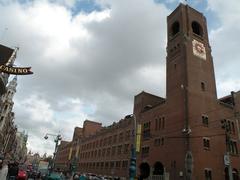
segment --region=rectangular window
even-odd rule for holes
[[[162,117],[162,121],[161,126],[163,130],[165,127],[165,117]]]
[[[228,147],[229,150],[231,154],[238,154],[237,142],[233,140],[229,140]]]
[[[205,180],[212,180],[212,171],[210,169],[206,169],[204,170],[205,176]]]
[[[151,126],[150,122],[146,122],[148,123],[144,123],[143,128],[143,138],[145,139],[150,138],[150,124]]]
[[[145,157],[149,155],[149,147],[142,147],[142,157]]]
[[[110,154],[110,146],[107,150],[107,156],[111,155]]]
[[[107,144],[108,138],[104,138],[104,146],[108,145]]]
[[[160,146],[161,144],[161,140],[162,139],[158,138],[154,140],[154,145],[156,146]]]
[[[122,168],[127,168],[128,166],[128,161],[122,161]]]
[[[156,117],[155,122],[155,129],[157,132],[158,128],[158,119]]]
[[[203,82],[201,82],[201,90],[204,91],[206,90],[205,83]]]
[[[105,167],[104,166],[104,162],[101,162],[101,168]]]
[[[124,147],[124,152],[125,154],[129,153],[129,144],[125,144]]]
[[[105,162],[105,168],[108,169],[109,165],[109,163],[107,162]]]
[[[105,155],[106,149],[103,149],[102,152],[102,157],[106,156]]]
[[[208,116],[206,115],[202,115],[202,121],[203,125],[208,126],[209,122],[208,121]]]
[[[235,131],[234,122],[231,122],[231,129],[233,134],[235,134]]]
[[[123,133],[120,133],[119,136],[119,142],[122,142],[123,140]]]
[[[210,139],[205,137],[203,139],[203,143],[204,149],[210,149]]]
[[[114,162],[110,162],[110,168],[114,168]]]
[[[221,127],[227,131],[228,132],[232,134],[235,134],[235,129],[234,122],[228,119],[225,119],[221,120]]]
[[[110,136],[108,142],[110,145],[112,142],[112,136]]]
[[[119,145],[118,148],[117,152],[119,156],[122,152],[122,145]]]
[[[126,130],[125,140],[129,140],[130,138],[130,133],[131,131],[129,129],[127,132]]]
[[[116,161],[116,168],[120,168],[121,166],[121,161]]]
[[[112,149],[111,155],[114,156],[115,155],[116,147],[117,146],[113,146]]]
[[[114,135],[113,142],[114,143],[118,142],[117,141],[117,135]]]

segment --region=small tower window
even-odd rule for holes
[[[201,87],[202,91],[203,91],[207,90],[205,88],[205,83],[203,82],[201,82]]]
[[[171,36],[173,36],[179,32],[180,30],[180,26],[178,21],[176,21],[172,24],[171,31]]]
[[[200,36],[203,36],[203,31],[201,26],[198,22],[194,21],[192,23],[192,29],[193,33],[194,33]]]

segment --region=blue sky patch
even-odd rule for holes
[[[79,13],[80,12],[91,13],[89,12],[96,11],[101,11],[102,9],[102,7],[98,4],[94,1],[96,0],[79,0],[81,1],[77,1],[74,7],[73,9],[72,7],[72,12],[73,16]]]

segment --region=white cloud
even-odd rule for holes
[[[240,65],[239,59],[240,55],[239,49],[240,45],[240,41],[238,39],[239,36],[238,33],[240,30],[240,23],[236,23],[240,21],[240,1],[236,0],[226,1],[212,0],[208,2],[208,9],[214,12],[219,19],[220,23],[220,27],[211,31],[210,33],[210,37],[212,48],[212,54],[214,58],[216,77],[219,93],[218,93],[220,97],[230,93],[229,89],[240,89],[240,85],[237,78],[240,77],[240,73],[237,67],[239,67]],[[235,85],[232,83],[236,83]]]
[[[75,126],[82,126],[83,120],[87,118],[101,122],[106,125],[119,120],[127,114],[132,113],[133,97],[143,90],[161,96],[165,96],[166,17],[170,12],[163,4],[156,4],[152,1],[146,0],[97,0],[101,7],[109,7],[103,11],[87,13],[79,13],[72,16],[69,6],[64,6],[60,3],[49,3],[49,1],[35,1],[26,5],[21,5],[17,3],[10,3],[6,5],[0,5],[0,30],[7,26],[8,30],[0,41],[5,44],[11,46],[19,45],[20,49],[16,63],[22,65],[31,65],[35,75],[19,77],[18,91],[15,98],[16,102],[16,121],[19,126],[29,132],[29,148],[35,151],[44,152],[50,152],[54,149],[52,141],[44,141],[43,137],[46,132],[56,133],[61,132],[64,138],[70,140]],[[232,17],[229,14],[228,18],[219,16],[223,25],[218,29],[213,30],[210,34],[218,83],[232,78],[232,83],[218,86],[221,95],[226,90],[226,86],[232,86],[236,82],[235,77],[239,77],[239,72],[235,67],[239,66],[237,61],[239,44],[235,41],[239,24],[230,23],[230,17],[238,21],[239,15]],[[227,14],[231,7],[224,9],[218,1],[211,0],[208,7],[218,15],[222,13]],[[225,78],[227,73],[230,78]]]

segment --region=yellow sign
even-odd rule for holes
[[[136,143],[136,152],[140,152],[140,148],[141,136],[141,124],[138,124],[137,126],[137,130]]]

